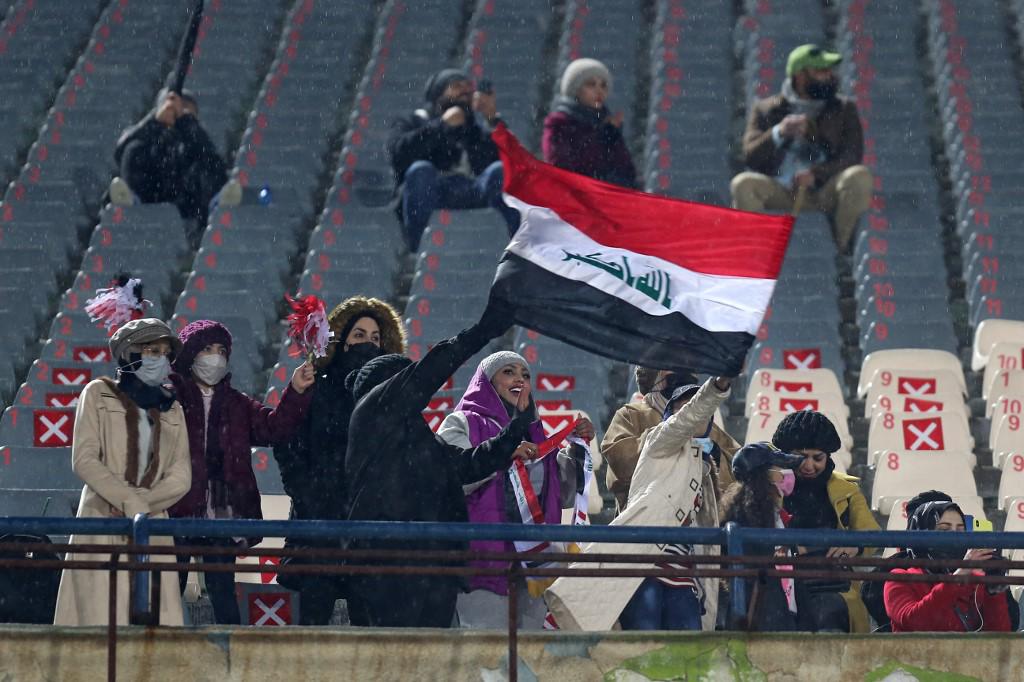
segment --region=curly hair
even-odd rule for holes
[[[752,480],[744,482],[736,481],[724,492],[720,505],[722,524],[732,521],[743,527],[770,528],[775,527],[776,511],[775,497],[773,493],[773,484],[768,478],[769,467],[765,466],[753,476]]]

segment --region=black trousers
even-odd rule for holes
[[[238,602],[235,591],[235,574],[231,572],[204,572],[204,580],[213,608],[216,624],[240,624],[241,620]],[[176,545],[197,546],[233,546],[230,540],[203,538],[185,538],[175,537]],[[217,556],[209,555],[201,558],[201,562],[207,564],[234,564],[235,556]],[[187,572],[179,572],[179,584],[183,593],[187,580]],[[179,562],[188,562],[190,556],[178,556]]]
[[[460,582],[456,579],[449,577],[419,576],[384,576],[360,575],[349,578],[348,604],[351,624],[359,626],[380,627],[424,627],[449,628],[453,622]]]

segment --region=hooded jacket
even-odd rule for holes
[[[290,439],[274,448],[274,456],[278,463],[285,491],[292,499],[291,518],[340,520],[346,518],[344,470],[350,419],[355,402],[344,384],[346,374],[362,366],[362,359],[349,358],[340,347],[355,321],[363,317],[373,317],[380,329],[381,353],[405,353],[405,333],[398,315],[390,305],[376,298],[352,297],[335,307],[327,317],[335,342],[328,345],[326,357],[317,359],[318,375],[310,406],[303,421]]]
[[[345,488],[350,520],[465,522],[468,518],[463,486],[483,479],[507,467],[517,446],[527,437],[531,419],[529,415],[516,417],[502,430],[500,435],[471,449],[464,449],[445,443],[431,431],[422,414],[433,395],[464,362],[507,328],[507,323],[484,320],[454,337],[437,343],[422,359],[409,365],[367,392],[356,405],[350,421],[345,469]],[[426,547],[463,548],[465,543],[424,542],[415,545]],[[363,546],[375,546],[381,543],[367,542]]]
[[[483,370],[478,368],[471,379],[468,388],[452,413],[448,415],[438,430],[438,437],[450,445],[466,448],[476,446],[497,435],[512,421],[506,407]],[[508,488],[509,480],[504,471],[500,471],[481,481],[464,487],[469,521],[473,523],[493,523],[518,522],[518,518],[507,513],[510,504]],[[557,524],[561,523],[562,495],[559,455],[553,454],[543,459],[544,484],[539,494],[546,524]],[[483,589],[502,595],[508,594],[508,580],[500,576],[470,576],[470,590]],[[497,541],[470,541],[470,549],[476,551],[514,551],[514,543]],[[545,435],[539,420],[530,424],[528,441],[542,443]],[[484,567],[501,567],[508,563],[479,561],[470,565]]]

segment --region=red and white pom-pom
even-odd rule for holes
[[[286,294],[285,298],[293,312],[286,317],[289,324],[288,336],[295,340],[302,345],[306,353],[315,358],[325,357],[327,353],[327,346],[333,334],[329,326],[324,302],[313,294],[295,300]]]
[[[122,284],[116,281],[111,287],[96,290],[96,296],[87,300],[84,309],[90,316],[90,320],[94,322],[102,321],[109,332],[113,331],[128,321],[142,317],[147,307],[152,306],[151,302],[136,295],[136,289],[141,287],[141,279],[129,278]]]

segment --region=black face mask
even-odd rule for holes
[[[838,89],[838,83],[834,78],[827,81],[811,81],[807,86],[807,91],[809,98],[816,100],[828,100],[835,97]]]
[[[382,350],[375,344],[371,342],[361,342],[363,343],[352,344],[343,354],[347,369],[352,370],[360,368],[371,360],[383,354]]]

